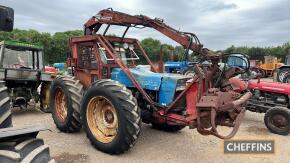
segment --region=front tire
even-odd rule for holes
[[[79,81],[80,80],[76,80],[72,77],[57,77],[52,83],[50,91],[50,108],[54,122],[59,130],[65,132],[77,132],[81,129],[82,125],[80,117],[80,103],[84,93],[83,86]]]
[[[281,135],[288,135],[290,131],[290,110],[287,108],[272,108],[267,111],[264,117],[264,122],[266,126],[269,130],[270,132]]]
[[[123,153],[133,147],[140,133],[141,120],[140,115],[140,111],[135,98],[129,90],[118,82],[111,80],[107,79],[105,80],[100,80],[92,84],[85,94],[82,102],[81,107],[83,126],[86,133],[93,146],[97,149],[106,153],[113,154],[119,154]]]

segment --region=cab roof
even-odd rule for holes
[[[33,44],[29,43],[14,41],[2,41],[1,43],[0,41],[0,45],[4,45],[3,44],[7,46],[11,46],[13,47],[26,49],[33,50],[42,50],[45,48],[41,45]]]

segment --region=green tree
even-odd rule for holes
[[[29,29],[31,30],[24,30],[16,29],[11,32],[0,32],[0,40],[10,40],[23,42],[41,45],[45,46],[44,47],[45,59],[45,63],[47,64],[51,64],[57,62],[65,62],[67,54],[69,53],[69,50],[68,41],[70,37],[79,36],[83,35],[83,32],[80,30],[69,31],[63,32],[58,32],[53,35],[49,34],[51,33],[43,32],[41,33],[35,30]]]
[[[76,30],[61,32],[56,32],[55,34],[51,34],[46,32],[39,32],[33,29],[27,30],[16,29],[11,32],[0,32],[0,41],[5,40],[11,40],[30,43],[42,45],[45,47],[45,64],[51,64],[57,62],[65,62],[67,55],[70,51],[69,44],[69,38],[77,36],[83,36],[83,30]],[[243,53],[248,55],[251,59],[260,60],[264,60],[264,55],[271,55],[284,60],[286,55],[290,54],[290,42],[287,42],[279,46],[265,47],[248,47],[244,46],[236,47],[232,45],[224,50],[224,53]],[[160,40],[155,39],[151,38],[146,38],[141,41],[141,44],[145,51],[153,62],[159,62],[161,44],[163,48],[164,57],[163,60],[166,61],[169,59],[169,54],[173,49],[174,61],[183,60],[184,58],[185,49],[181,46],[174,46],[167,44],[162,44]],[[191,60],[200,60],[199,56],[196,56],[190,53],[189,58]],[[141,59],[141,63],[144,64],[146,63],[143,57],[139,55]],[[141,53],[137,51],[138,55]]]
[[[55,59],[51,58],[49,61],[49,63],[56,62],[62,62],[66,61],[67,56],[70,52],[69,44],[69,40],[71,37],[82,36],[83,34],[84,33],[80,30],[76,30],[72,31],[60,32],[55,33],[52,37],[53,41],[51,45],[52,45],[53,51],[54,54],[50,56],[54,56]]]
[[[153,62],[157,62],[159,59],[159,55],[161,46],[161,42],[159,40],[151,38],[146,38],[141,41],[141,46],[142,46],[149,57]]]

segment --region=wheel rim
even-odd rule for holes
[[[280,129],[284,129],[289,125],[286,117],[280,114],[275,114],[271,119],[271,124],[276,128]]]
[[[118,119],[115,107],[112,104],[108,99],[102,96],[96,96],[90,100],[87,106],[87,119],[88,125],[91,131],[91,132],[97,140],[103,143],[111,143],[116,136],[118,131]]]
[[[48,87],[45,87],[45,91],[44,96],[41,100],[42,100],[42,106],[44,110],[48,110],[49,100],[49,95],[50,91],[49,91]]]
[[[67,103],[66,97],[64,91],[60,88],[59,87],[56,89],[55,98],[55,107],[58,119],[62,122],[64,122],[66,120],[67,116],[67,107],[66,103]]]

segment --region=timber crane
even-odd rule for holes
[[[106,24],[107,26],[103,34],[104,36],[111,25],[125,26],[127,27],[122,37],[123,39],[127,32],[130,27],[141,28],[147,27],[156,29],[156,30],[165,35],[171,39],[182,45],[186,50],[186,54],[187,56],[189,49],[196,53],[204,56],[209,55],[213,55],[213,52],[203,47],[198,38],[194,33],[186,32],[182,32],[175,29],[171,27],[164,23],[163,19],[158,18],[152,19],[148,17],[143,15],[139,15],[133,16],[125,13],[114,11],[110,8],[108,9],[102,10],[96,15],[90,18],[84,25],[84,35],[93,35],[97,33],[102,25]]]
[[[131,148],[135,143],[140,133],[141,122],[152,124],[152,127],[162,130],[176,132],[187,126],[192,129],[196,128],[198,132],[204,135],[213,135],[223,139],[231,138],[236,134],[245,111],[243,104],[251,97],[251,93],[244,88],[238,90],[234,89],[228,79],[245,71],[248,67],[240,68],[235,64],[242,62],[246,65],[250,63],[238,56],[231,67],[225,66],[221,69],[218,64],[222,56],[203,47],[196,36],[192,33],[178,31],[165,24],[161,19],[151,19],[143,15],[133,16],[109,9],[101,11],[86,22],[84,26],[85,36],[71,38],[69,43],[71,48],[72,54],[67,62],[73,71],[73,77],[61,76],[54,80],[51,86],[50,107],[54,121],[58,129],[64,132],[77,132],[83,127],[92,144],[99,150],[112,154],[120,154]],[[191,50],[198,55],[202,55],[212,62],[209,66],[195,64],[196,75],[192,77],[178,74],[158,73],[138,40],[134,38],[124,38],[130,27],[142,28],[147,27],[153,28],[182,45],[186,50],[185,56]],[[127,27],[122,37],[108,36],[106,34],[111,25]],[[219,124],[233,128],[229,135],[221,135],[216,128]],[[143,65],[136,65],[139,58],[135,50],[139,51],[153,70]],[[107,25],[104,32],[100,34],[101,25]]]

